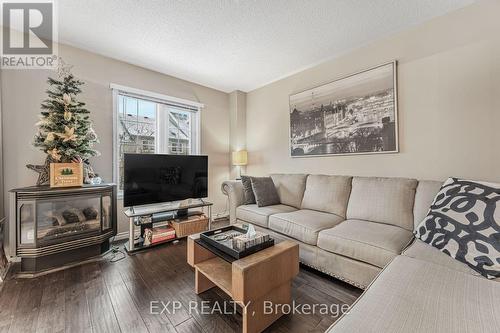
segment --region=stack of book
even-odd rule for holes
[[[150,228],[146,228],[144,231],[144,245],[149,245],[153,244],[167,240],[173,239],[177,236],[176,235],[175,231],[171,226],[167,225],[166,226],[162,226]]]

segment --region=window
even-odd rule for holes
[[[119,194],[123,189],[123,159],[124,153],[152,154],[156,153],[173,154],[195,155],[200,153],[200,109],[204,105],[154,93],[150,93],[120,86],[110,85],[113,90],[115,119],[114,136],[114,180],[118,186]]]
[[[191,127],[191,113],[186,111],[178,110],[171,110],[169,113],[169,124],[168,149],[169,153],[174,154],[182,154],[186,155],[191,154],[192,147],[191,140],[192,142]]]

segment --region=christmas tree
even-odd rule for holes
[[[36,124],[38,130],[34,138],[33,145],[48,155],[45,164],[41,166],[28,165],[28,167],[40,173],[38,185],[47,183],[47,169],[50,162],[84,162],[85,178],[91,177],[93,172],[87,159],[100,154],[92,147],[99,141],[92,127],[92,123],[89,117],[89,112],[85,107],[85,103],[77,100],[76,96],[82,92],[80,88],[84,83],[73,76],[70,72],[70,67],[60,60],[61,64],[58,70],[59,79],[48,78],[49,89],[46,91],[48,98],[42,102],[40,119]]]
[[[37,124],[39,130],[34,139],[34,146],[38,147],[50,156],[54,161],[61,162],[79,162],[88,160],[90,157],[98,155],[97,151],[93,149],[93,145],[98,142],[97,136],[92,127],[92,123],[89,117],[89,111],[84,108],[85,103],[76,100],[76,96],[81,93],[80,87],[84,83],[74,78],[73,74],[67,74],[60,81],[49,77],[48,82],[51,87],[47,91],[48,97],[41,105],[42,110],[40,120]]]

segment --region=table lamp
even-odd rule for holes
[[[232,165],[239,167],[238,168],[238,175],[237,180],[241,179],[241,166],[243,166],[247,165],[248,159],[248,155],[246,150],[238,150],[240,151],[232,152]]]

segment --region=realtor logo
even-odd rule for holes
[[[55,68],[57,65],[56,42],[57,33],[55,25],[55,17],[54,2],[50,0],[24,2],[9,0],[2,0],[2,24],[3,28],[2,35],[2,53],[1,66],[7,68],[18,68],[22,69],[31,68]]]

